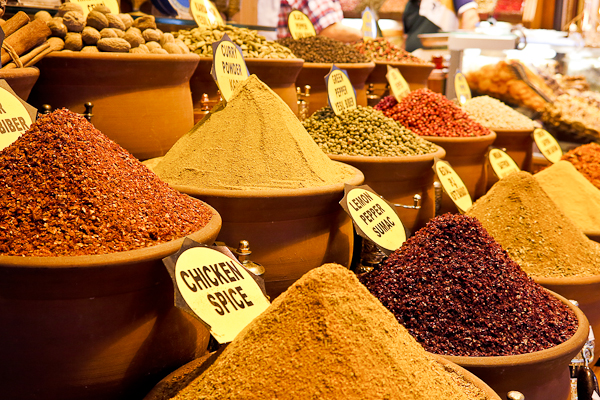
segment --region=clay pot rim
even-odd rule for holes
[[[345,69],[374,68],[376,64],[372,61],[364,63],[315,63],[305,61],[303,67],[303,68],[314,69],[327,68],[331,68],[333,64],[337,67],[341,69]]]
[[[4,77],[17,77],[22,78],[20,77],[35,76],[39,76],[40,73],[38,67],[23,67],[25,68],[20,68],[4,69],[0,70],[0,79],[4,79]]]
[[[161,259],[177,252],[181,246],[186,236],[196,241],[202,241],[217,235],[221,228],[222,223],[222,219],[219,213],[211,206],[203,202],[213,214],[210,221],[202,228],[183,237],[153,246],[120,252],[94,255],[90,255],[46,257],[8,256],[0,255],[0,268],[41,268],[54,269],[108,267],[120,267],[124,265],[131,264],[151,259]]]
[[[507,129],[493,129],[488,127],[488,129],[492,130],[493,131],[497,134],[517,133],[521,133],[523,134],[527,133],[532,134],[535,129],[536,128],[526,129],[509,130]]]
[[[578,324],[578,328],[571,338],[560,344],[550,348],[530,353],[507,356],[480,356],[476,357],[441,355],[443,357],[466,368],[477,367],[489,367],[489,368],[522,366],[536,364],[540,362],[557,359],[562,357],[571,350],[577,348],[577,350],[581,349],[588,338],[589,332],[589,323],[583,312],[577,307],[572,304],[569,300],[554,292],[544,288],[548,292],[557,298],[577,315]]]
[[[128,53],[106,52],[93,53],[69,52],[65,53],[61,52],[53,52],[44,57],[51,59],[70,59],[79,60],[102,61],[120,61],[124,63],[128,63],[133,61],[162,62],[160,63],[169,62],[177,63],[186,62],[197,62],[200,58],[197,54],[193,53],[187,54],[167,54],[150,54]]]
[[[543,286],[548,285],[555,285],[570,286],[583,285],[596,284],[600,283],[600,274],[595,275],[583,276],[557,277],[533,277],[534,281],[539,284]]]
[[[261,63],[284,64],[290,64],[294,65],[299,64],[304,64],[305,62],[302,58],[284,59],[279,59],[257,58],[246,58],[243,60],[247,63],[245,64]],[[209,61],[212,63],[214,58],[209,57],[199,56],[201,62]]]
[[[373,61],[377,66],[377,64],[395,66],[402,66],[421,67],[425,67],[435,69],[435,64],[431,63],[432,62],[420,63],[407,62],[391,61],[383,61],[373,60]]]
[[[373,163],[377,163],[398,164],[410,162],[419,162],[432,160],[436,157],[441,159],[446,156],[446,151],[440,146],[436,144],[437,150],[431,153],[421,155],[407,156],[360,156],[346,155],[328,154],[328,157],[333,160],[345,163],[350,162]]]
[[[431,141],[437,144],[440,143],[450,143],[454,142],[458,143],[462,141],[467,142],[475,142],[473,143],[490,141],[491,142],[496,139],[497,136],[495,131],[490,131],[491,133],[487,135],[483,136],[463,137],[450,137],[434,136],[430,136],[418,135],[422,138],[426,140]]]
[[[194,197],[207,196],[225,198],[277,198],[300,197],[318,196],[325,195],[337,192],[343,192],[345,184],[354,185],[360,185],[364,180],[364,174],[358,169],[350,165],[344,164],[346,167],[350,167],[354,171],[354,175],[343,182],[325,186],[321,186],[293,189],[261,189],[239,190],[201,188],[181,185],[169,185],[171,188]]]

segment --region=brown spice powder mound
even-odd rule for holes
[[[504,178],[495,184],[486,195],[477,200],[466,214],[476,217],[493,237],[528,274],[534,277],[560,277],[596,275],[600,273],[600,248],[598,244],[588,239],[582,232],[556,205],[544,191],[535,178],[527,172],[516,172]]]
[[[338,265],[327,264],[306,274],[273,302],[270,308],[248,325],[225,350],[212,366],[174,398],[179,400],[204,399],[287,399],[336,399],[360,400],[373,399],[432,400],[487,399],[483,392],[463,379],[458,382],[456,375],[431,359],[423,349],[381,304],[367,290],[350,271]]]
[[[173,190],[126,151],[96,129],[84,117],[63,109],[40,117],[23,136],[0,153],[0,253],[4,255],[33,256],[68,256],[112,253],[146,247],[180,238],[205,226],[212,216],[211,211],[201,202]]]

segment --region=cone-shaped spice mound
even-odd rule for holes
[[[565,341],[574,334],[578,326],[576,316],[563,304],[530,279],[474,218],[463,215],[444,214],[432,220],[387,259],[382,267],[362,277],[361,281],[397,318],[426,350],[434,353],[458,356],[497,356],[523,354],[552,347]]]
[[[485,395],[454,372],[450,372],[429,357],[423,349],[379,302],[361,285],[353,274],[341,266],[328,264],[306,274],[283,294],[277,298],[269,308],[242,331],[210,368],[183,390],[175,399],[261,399],[313,399],[350,400],[381,399],[425,400],[486,399]]]
[[[467,214],[476,217],[493,237],[528,274],[535,277],[554,277],[587,276],[600,274],[600,248],[598,244],[588,239],[582,232],[556,205],[545,192],[535,178],[526,171],[512,174],[496,183],[487,194],[477,200],[469,210]]]
[[[180,238],[205,226],[212,216],[212,212],[201,202],[172,190],[154,174],[127,152],[96,129],[84,117],[63,109],[40,117],[23,136],[0,153],[0,254],[26,256],[63,256],[103,254],[141,248]]]
[[[224,106],[220,105],[176,142],[154,170],[162,179],[171,184],[214,189],[266,189],[299,188],[331,185],[343,182],[354,174],[349,167],[332,161],[323,153],[282,99],[253,75],[236,88],[229,102]]]

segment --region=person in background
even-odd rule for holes
[[[422,34],[454,31],[458,29],[465,30],[473,30],[480,21],[476,2],[472,0],[409,0],[405,8],[403,16],[404,31],[406,35],[405,47],[407,51],[411,52],[423,46],[417,35]]]

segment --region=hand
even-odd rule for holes
[[[337,22],[323,29],[319,34],[339,41],[346,42],[354,42],[362,39],[362,31],[343,25],[341,22]]]
[[[470,30],[474,30],[476,26],[480,21],[479,15],[476,8],[470,8],[464,12],[460,15],[459,24],[460,29]]]

